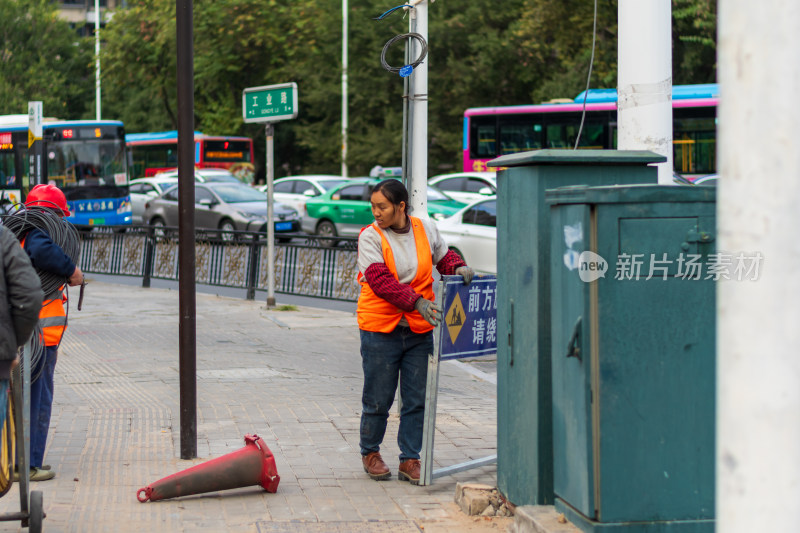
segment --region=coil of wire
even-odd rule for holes
[[[427,43],[422,35],[418,33],[408,33],[395,36],[385,43],[381,53],[381,64],[385,70],[395,73],[399,73],[403,77],[408,76],[418,65],[422,63],[426,56],[428,50]],[[386,59],[386,53],[393,44],[401,40],[413,40],[418,41],[420,48],[419,57],[414,61],[403,67],[396,67],[389,65]]]
[[[31,383],[37,381],[43,372],[44,366],[39,364],[44,354],[45,342],[40,321],[35,327],[31,337],[26,346],[30,346],[30,362],[32,371],[31,376]],[[24,369],[23,346],[18,349],[18,357],[20,369]]]
[[[80,251],[80,241],[78,233],[73,224],[64,219],[51,208],[39,206],[32,206],[28,207],[18,204],[15,208],[13,214],[0,216],[4,225],[15,234],[21,242],[31,230],[37,229],[47,233],[52,241],[61,248],[64,252],[74,263],[78,263]],[[52,294],[68,281],[66,277],[37,269],[43,291],[46,296]]]

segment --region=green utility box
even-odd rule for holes
[[[543,150],[502,156],[490,162],[490,167],[504,167],[498,173],[498,215],[497,219],[498,247],[497,349],[498,401],[498,488],[514,505],[553,504],[553,469],[550,345],[550,213],[545,201],[545,190],[562,186],[646,183],[657,183],[657,167],[647,165],[666,161],[662,155],[644,151],[588,150]]]
[[[715,187],[645,186],[614,187],[568,187],[547,191],[546,198],[551,207],[551,288],[554,475],[555,506],[583,531],[710,533],[714,531],[715,446],[715,279],[724,273],[715,246]]]

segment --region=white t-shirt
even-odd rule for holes
[[[417,257],[416,244],[412,227],[407,233],[398,233],[389,228],[381,230],[384,234],[392,250],[399,282],[407,285],[416,277],[417,269]],[[385,263],[383,255],[381,237],[373,224],[361,233],[358,244],[358,269],[362,275],[359,281],[365,281],[363,274],[372,263]],[[431,249],[430,251],[434,268],[448,251],[447,245],[439,233],[435,224],[429,220],[421,219]]]

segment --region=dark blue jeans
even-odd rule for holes
[[[54,372],[57,360],[57,346],[47,346],[37,366],[33,370],[33,376],[42,369],[41,374],[38,379],[31,384],[30,402],[30,467],[42,467],[49,428],[54,390]]]
[[[398,326],[392,333],[383,333],[360,330],[362,363],[364,378],[360,432],[360,446],[362,455],[378,451],[385,435],[388,417],[399,381],[402,403],[397,441],[400,451],[400,461],[419,459],[421,450],[427,374],[428,356],[433,353],[433,333],[416,334],[407,327]]]

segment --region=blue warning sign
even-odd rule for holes
[[[439,344],[440,360],[456,359],[497,354],[497,305],[496,298],[497,292],[496,275],[476,276],[468,286],[464,285],[461,276],[444,276],[441,289],[444,318],[440,327]]]

